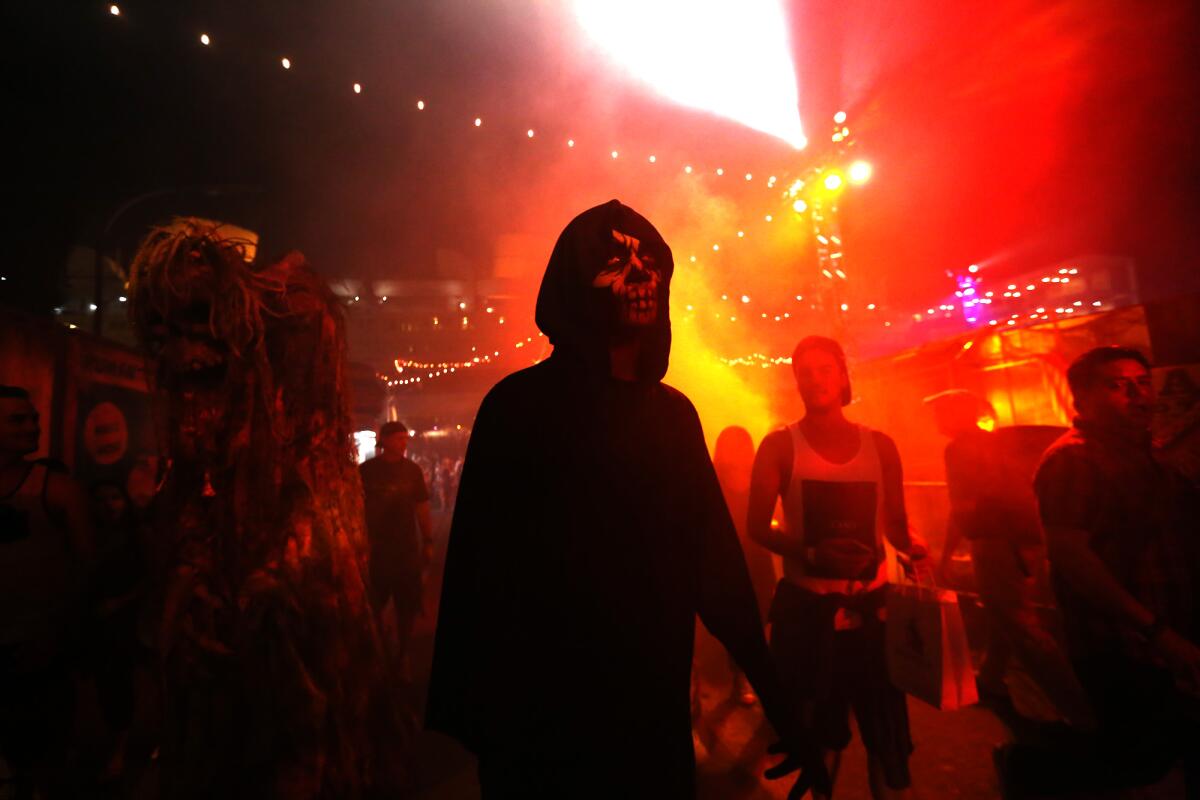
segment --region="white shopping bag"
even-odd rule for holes
[[[887,601],[886,652],[890,678],[897,688],[939,709],[952,710],[977,703],[978,697],[967,639],[955,591],[905,584],[892,585]]]

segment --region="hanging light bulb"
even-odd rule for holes
[[[854,162],[849,169],[849,177],[851,181],[857,184],[863,184],[869,180],[873,172],[872,167],[868,162],[860,160]]]

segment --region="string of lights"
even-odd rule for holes
[[[377,375],[389,387],[421,384],[480,366],[491,364],[506,355],[533,343],[534,337],[530,336],[516,342],[509,348],[488,351],[478,345],[471,348],[472,356],[456,361],[424,361],[398,358],[393,361],[397,376]],[[653,152],[634,157],[618,148],[597,148],[608,160],[635,163],[658,170],[673,169],[698,179],[704,177],[734,180],[739,171],[732,169],[727,177],[725,166],[705,167],[693,161],[681,160],[672,165]],[[712,254],[721,254],[723,246],[746,240],[749,234],[745,225],[727,232],[725,237],[715,237],[710,245]],[[772,174],[756,182],[752,171],[740,172],[746,183],[765,186],[773,199],[779,176]],[[805,209],[794,200],[803,182],[794,182],[791,189],[782,193],[782,199],[791,204],[795,213],[800,216]],[[366,297],[356,295],[343,301],[349,307],[357,306],[367,301],[382,305],[389,300],[386,296]],[[414,113],[426,113],[438,104],[423,96],[413,99]],[[213,32],[205,30],[196,32],[196,39],[203,48],[212,48],[216,38]],[[560,145],[571,151],[584,151],[584,141],[570,135],[561,141]],[[525,140],[538,143],[550,141],[534,127],[524,127]],[[463,113],[463,125],[479,129],[485,128],[484,118]],[[361,81],[347,81],[348,90],[358,97],[364,95],[365,87]],[[295,65],[290,55],[278,55],[278,65],[282,70],[291,71]],[[107,9],[110,16],[121,19],[125,16],[123,9],[113,2]],[[761,312],[762,318],[773,318],[777,321],[791,317],[791,311],[783,311],[778,314]],[[764,213],[760,218],[764,225],[775,221],[775,213]],[[503,316],[493,317],[500,326],[506,323]],[[469,317],[463,316],[463,328],[469,327]],[[435,327],[441,324],[440,318],[435,316],[432,321]],[[845,114],[839,114],[838,124],[844,122]],[[727,315],[732,322],[737,320],[736,314]],[[835,132],[833,141],[840,141],[840,135]],[[697,255],[691,255],[691,262],[697,262]],[[815,174],[820,174],[820,168],[815,168]]]
[[[867,162],[858,160],[845,169],[815,164],[804,170],[805,177],[793,180],[786,189],[778,192],[771,204],[789,209],[796,219],[809,218],[818,247],[824,275],[831,280],[848,280],[840,263],[842,240],[836,224],[836,198],[847,185],[860,185],[870,179],[872,170]],[[501,355],[497,350],[488,355],[484,349],[477,346],[471,349],[484,354],[459,361],[421,361],[397,358],[394,363],[399,377],[386,378],[389,386],[402,386],[428,382],[474,367],[493,363]],[[730,322],[757,320],[781,323],[808,312],[819,312],[825,305],[811,300],[805,308],[803,295],[794,295],[797,306],[767,309],[746,308],[739,313],[736,306],[719,310],[699,308],[693,303],[685,306],[687,321],[710,312],[715,319]],[[838,112],[831,140],[839,145],[835,153],[840,159],[852,144],[845,112]],[[721,296],[721,302],[738,302],[747,307],[753,302],[748,294],[724,292]],[[745,241],[749,235],[746,227],[739,227],[730,233],[727,240],[735,243]],[[761,214],[761,224],[768,225],[776,221],[778,212]],[[721,254],[726,241],[718,240],[709,245],[713,254]],[[769,175],[765,182],[769,189],[775,189],[780,180],[777,175]],[[692,164],[684,164],[683,171],[690,175],[699,173]],[[688,261],[697,265],[701,258],[695,253],[691,253]],[[537,132],[528,128],[526,138],[535,138]],[[716,176],[724,176],[724,169],[719,167],[713,171]],[[657,163],[657,157],[651,154],[646,161],[651,164]],[[745,173],[745,181],[753,181],[753,173]],[[440,317],[434,316],[433,321],[435,327],[441,323]],[[850,307],[842,302],[839,306],[844,313]],[[576,147],[575,139],[569,139],[568,147]],[[468,318],[463,316],[463,328],[468,327]],[[350,303],[358,303],[362,299],[356,295]],[[615,159],[620,154],[613,150],[609,155]],[[873,311],[877,304],[871,303],[867,308]],[[505,324],[502,315],[496,323]],[[476,117],[476,127],[483,123]]]
[[[543,135],[537,126],[523,126],[524,138],[532,143],[553,143],[568,150],[595,152],[608,160],[640,165],[647,169],[680,171],[689,176],[736,180],[738,176],[771,192],[768,212],[756,216],[759,226],[773,224],[780,218],[779,207],[808,222],[812,230],[820,272],[832,288],[848,279],[837,215],[839,194],[849,185],[861,185],[871,179],[873,170],[867,161],[852,158],[856,147],[844,110],[834,115],[829,151],[820,158],[810,158],[796,179],[781,171],[788,188],[778,192],[779,174],[756,178],[752,172],[700,165],[683,159],[672,162],[651,151],[636,156],[612,145],[592,146],[574,136],[558,138]],[[915,324],[962,314],[969,324],[1014,326],[1023,321],[1040,321],[1102,309],[1104,302],[1075,300],[1052,307],[1045,304],[1006,315],[994,313],[999,305],[1026,297],[1045,284],[1069,284],[1079,270],[1065,267],[1030,284],[1009,283],[1004,290],[982,290],[973,264],[968,275],[957,281],[956,301],[941,303],[910,315]],[[858,310],[825,289],[806,303],[804,295],[795,295],[795,301],[760,309],[748,294],[732,291],[722,292],[719,308],[686,305],[687,318],[707,315],[730,324],[757,322],[784,323],[810,312],[854,313]],[[456,361],[395,360],[396,376],[379,376],[391,387],[430,381],[493,362],[533,343],[533,335],[502,349],[487,351],[476,345],[470,357]],[[756,234],[754,227],[744,224],[712,238],[709,248],[715,257]],[[720,360],[731,366],[769,366],[790,363],[790,359],[757,354]],[[860,309],[872,314],[873,324],[889,327],[899,320],[884,317],[876,303],[868,303]],[[427,113],[438,107],[435,98],[417,97],[411,102],[415,113]],[[461,113],[464,127],[503,130],[486,124],[482,116]],[[199,46],[211,49],[217,40],[215,32],[204,30],[194,33]],[[362,80],[346,80],[347,91],[356,96],[370,96]],[[278,68],[291,72],[296,65],[291,54],[278,54]],[[126,13],[117,3],[108,4],[107,13],[115,19],[125,19]],[[364,298],[355,296],[346,305],[360,304]],[[386,304],[386,297],[364,299]],[[691,262],[698,263],[698,255],[690,255]],[[492,317],[502,326],[504,317]]]
[[[1003,291],[983,290],[978,265],[968,267],[970,282],[960,279],[956,297],[960,302],[946,302],[909,315],[913,324],[948,319],[961,312],[969,324],[979,321],[970,314],[984,314],[979,308],[1012,302],[1053,285],[1068,285],[1081,274],[1077,267],[1062,267],[1031,282],[1020,284],[1007,283]],[[529,336],[512,344],[507,350],[490,350],[477,346],[471,348],[471,357],[462,360],[433,362],[397,358],[394,363],[398,376],[379,375],[390,387],[423,384],[468,369],[491,364],[532,344],[535,337]],[[766,320],[778,323],[800,318],[802,314],[815,310],[815,304],[804,305],[804,295],[796,295],[793,300],[802,306],[791,310],[755,311],[750,295],[731,295],[727,293],[720,296],[722,311],[712,311],[694,303],[685,305],[683,320],[689,321],[712,312],[714,318],[727,322]],[[1105,302],[1099,299],[1087,301],[1077,299],[1054,306],[1040,306],[1007,315],[997,315],[983,323],[990,327],[1034,324],[1054,318],[1065,318],[1104,310]],[[789,356],[771,356],[758,352],[736,357],[717,357],[725,366],[766,368],[792,364]],[[877,303],[869,303],[853,308],[844,302],[838,307],[842,313],[865,312],[873,317],[871,324],[887,329],[904,319],[888,318]],[[540,357],[530,363],[538,363]],[[537,338],[545,336],[539,332]]]
[[[423,384],[461,371],[492,364],[511,354],[527,349],[532,349],[537,339],[545,337],[539,332],[499,349],[483,350],[477,347],[471,347],[472,356],[459,361],[428,362],[400,359],[394,360],[397,377],[380,376],[389,387]],[[538,357],[532,359],[531,363],[535,364],[541,362],[542,358],[540,352]]]
[[[865,161],[856,161],[847,167],[838,166],[854,145],[844,110],[834,115],[835,126],[829,140],[834,150],[803,169],[801,178],[793,180],[781,198],[799,218],[808,215],[818,246],[818,260],[827,279],[847,279],[841,264],[841,238],[837,235],[836,198],[847,183],[864,184],[871,176],[871,166]],[[748,183],[774,190],[780,179],[775,173],[756,180],[752,171],[727,170],[722,166],[700,166],[695,161],[678,160],[671,164],[652,151],[635,156],[607,143],[589,149],[609,160],[640,164],[647,168],[678,170],[689,176],[734,179],[740,175]],[[570,151],[585,150],[584,141],[573,136],[553,138],[540,134],[538,126],[520,126],[527,141],[539,143],[553,141]],[[718,254],[730,245],[754,235],[749,226],[744,224],[715,238],[710,245],[712,252]],[[425,113],[440,106],[433,99],[422,96],[411,100],[415,113]],[[213,31],[197,30],[194,37],[202,48],[214,48],[217,37]],[[456,115],[461,114],[464,126],[480,129],[486,127],[482,116],[456,111]],[[347,91],[357,96],[368,95],[363,81],[347,79]],[[296,65],[292,55],[281,53],[276,57],[279,68],[290,72]],[[773,198],[768,212],[754,217],[767,225],[777,220],[774,208],[778,203]],[[118,3],[112,3],[107,6],[109,16],[123,20],[127,15]],[[356,296],[345,304],[352,305],[364,302],[364,298]],[[387,302],[386,297],[365,299],[381,303]],[[806,147],[808,141],[802,141],[798,149]]]
[[[432,362],[396,359],[395,365],[398,377],[379,376],[390,386],[421,385],[468,368],[489,365],[532,344],[535,337],[530,336],[513,343],[506,354],[504,350],[493,350],[478,354],[472,347],[473,356],[466,360]],[[1105,302],[1101,300],[1076,300],[1053,307],[1039,305],[1030,312],[1019,312],[985,321],[988,326],[1035,324],[1054,318],[1064,318],[1104,311]],[[975,302],[961,289],[954,294],[967,297],[959,306],[949,302],[911,314],[913,323],[952,317],[957,311],[966,313],[978,305],[989,306],[997,300],[995,291],[988,290]],[[1055,275],[1046,275],[1020,289],[1009,283],[1001,296],[1010,299],[1018,299],[1046,284],[1069,284],[1071,278],[1080,276],[1078,267],[1061,267]],[[718,360],[726,366],[767,368],[792,365],[791,356],[772,356],[760,353],[731,357],[719,356]],[[763,311],[759,314],[742,314],[745,319],[771,319],[779,321],[796,318],[797,314],[787,312],[771,315]],[[720,300],[750,305],[750,296],[731,297],[723,294]],[[861,308],[867,312],[881,311],[875,303],[867,303]],[[736,323],[738,314],[718,314],[719,318]],[[893,319],[883,319],[882,327],[893,326]],[[696,305],[687,305],[686,312],[697,313]],[[850,306],[844,304],[842,311],[850,311]],[[542,361],[540,356],[529,363]],[[798,295],[795,300],[802,301],[804,297]],[[540,331],[536,337],[544,337]]]
[[[425,362],[407,359],[394,359],[394,365],[398,374],[403,374],[405,370],[421,371],[430,370],[445,370],[453,368],[469,368],[480,363],[485,363],[488,358],[500,356],[499,352],[493,351],[490,357],[486,352],[476,355],[464,360],[455,362]],[[513,348],[520,349],[533,343],[533,335],[514,343]],[[471,350],[473,354],[478,352],[478,347],[472,347]],[[544,337],[543,333],[537,332],[536,337]]]
[[[808,182],[803,178],[795,180],[777,196],[800,219],[808,213],[819,249],[819,256],[828,267],[821,269],[828,279],[846,280],[847,276],[840,263],[842,241],[836,226],[836,219],[829,220],[821,211],[824,202],[832,201],[830,214],[836,214],[836,197],[848,183],[861,184],[870,178],[871,166],[863,161],[855,161],[844,171],[850,178],[844,179],[842,169],[813,165],[805,172]],[[698,309],[694,303],[686,305],[686,319],[696,319],[697,315],[711,313],[715,319],[730,322],[760,320],[781,323],[807,312],[819,312],[828,306],[826,297],[822,303],[810,301],[806,309],[803,305],[764,310],[748,308],[739,313],[737,309]],[[400,374],[404,368],[425,372],[425,381],[491,361],[490,357],[456,362],[430,362],[396,359],[395,365]],[[837,112],[832,142],[839,143],[839,158],[852,143],[844,112]],[[734,241],[744,241],[747,237],[746,228],[737,228],[729,238]],[[752,303],[748,294],[732,293],[744,306]],[[778,175],[769,175],[766,186],[773,189],[779,181]],[[775,213],[762,214],[763,225],[775,222]],[[718,254],[722,252],[722,242],[711,243],[711,252]],[[699,264],[699,255],[689,254],[690,263]],[[730,302],[731,292],[721,294],[721,302]],[[795,295],[795,303],[804,304],[804,295]],[[693,174],[696,170],[690,165],[684,165],[685,172]],[[849,310],[848,304],[839,303],[842,312]],[[462,327],[468,328],[468,317],[463,316]],[[441,323],[436,315],[432,320],[435,327]],[[746,173],[746,180],[753,180],[753,174]],[[874,311],[876,304],[870,303],[867,308]],[[502,316],[497,319],[498,324],[505,324]],[[361,297],[355,296],[352,302],[358,303]],[[655,163],[655,157],[650,156],[649,163]],[[460,310],[465,310],[465,304],[459,303]],[[715,173],[724,174],[719,167]],[[535,132],[530,128],[526,136]],[[387,302],[385,296],[378,301]],[[414,382],[409,377],[403,381]]]
[[[970,265],[965,276],[958,278],[957,302],[946,302],[909,315],[913,324],[948,319],[961,312],[969,324],[978,323],[979,308],[1012,302],[1054,285],[1067,285],[1081,276],[1078,267],[1064,267],[1023,285],[1008,283],[1002,292],[983,288],[978,265]],[[817,310],[814,303],[804,304],[805,296],[796,294],[793,299],[800,306],[791,310],[755,311],[752,298],[748,294],[732,295],[727,293],[720,296],[721,312],[692,303],[684,306],[683,321],[690,321],[711,313],[715,319],[731,323],[767,320],[777,324],[800,318],[802,314]],[[398,377],[379,375],[390,387],[422,383],[475,367],[492,364],[505,355],[504,351],[474,346],[470,357],[457,361],[425,361],[397,358],[394,363]],[[1103,309],[1105,302],[1098,299],[1090,301],[1075,299],[1052,307],[1040,305],[1032,309],[993,317],[984,323],[991,327],[1035,323],[1053,318],[1093,313]],[[753,353],[745,356],[719,358],[720,362],[732,367],[745,366],[767,367],[790,364],[790,357]],[[843,314],[865,312],[873,317],[871,324],[886,328],[904,320],[887,316],[877,303],[869,303],[854,308],[844,302],[838,308]],[[512,344],[509,353],[532,345],[535,337],[531,335]]]
[[[1081,274],[1077,267],[1060,267],[1052,273],[1022,284],[1008,283],[1003,291],[978,289],[983,280],[974,276],[980,271],[976,264],[968,268],[969,282],[960,277],[955,295],[958,302],[946,302],[910,314],[909,319],[915,324],[951,319],[960,313],[971,328],[983,326],[994,328],[1036,324],[1054,319],[1064,319],[1108,310],[1113,305],[1101,299],[1086,300],[1082,299],[1065,300],[1054,305],[1029,305],[1013,313],[1014,301],[1055,285],[1068,285]],[[791,364],[790,357],[752,353],[735,357],[719,357],[720,362],[732,367],[768,367]],[[907,319],[882,319],[882,326],[889,328]],[[871,303],[861,308],[873,313],[880,307]],[[1009,306],[994,313],[989,313],[991,307],[998,304]],[[852,310],[846,303],[840,307],[843,312]]]
[[[600,153],[609,160],[637,163],[658,169],[673,169],[698,178],[704,176],[720,178],[728,174],[731,181],[737,174],[743,174],[746,182],[756,184],[752,171],[726,170],[723,166],[709,167],[698,167],[695,162],[677,161],[672,166],[653,152],[634,155],[610,144],[597,146],[593,152]],[[463,126],[479,129],[493,126],[486,125],[483,117],[463,112],[461,116]],[[559,146],[571,150],[583,150],[585,141],[572,136],[555,138]],[[438,104],[423,95],[412,100],[412,108],[418,113],[437,108]],[[216,42],[216,36],[210,31],[196,31],[196,40],[203,48],[212,48]],[[524,126],[524,139],[540,143],[549,139],[535,126]],[[345,84],[347,92],[360,96],[367,94],[365,85],[360,81],[347,80]],[[285,71],[291,71],[297,64],[290,55],[280,54],[277,59],[278,66]],[[112,3],[107,6],[107,12],[111,17],[123,20],[128,16],[119,4]],[[771,176],[762,182],[769,189],[774,188],[777,177]]]

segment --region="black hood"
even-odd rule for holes
[[[638,368],[639,380],[660,381],[667,369],[671,340],[669,313],[669,285],[673,270],[672,252],[655,227],[640,214],[615,199],[581,213],[565,227],[554,248],[539,290],[535,322],[555,347],[555,356],[581,360],[590,369],[609,372],[609,344],[620,337],[639,336],[643,341]],[[630,318],[642,321],[642,325],[629,325]]]

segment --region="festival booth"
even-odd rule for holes
[[[1132,306],[1075,318],[1059,319],[1026,327],[984,329],[859,363],[853,367],[856,400],[853,417],[894,436],[903,459],[910,521],[940,551],[948,511],[942,454],[947,440],[939,434],[923,399],[948,389],[965,389],[987,399],[995,409],[997,426],[1070,426],[1073,411],[1065,371],[1073,359],[1092,347],[1114,344],[1137,347],[1155,362],[1154,376],[1160,403],[1155,435],[1169,457],[1195,479],[1200,473],[1200,296],[1191,295],[1164,302]]]

